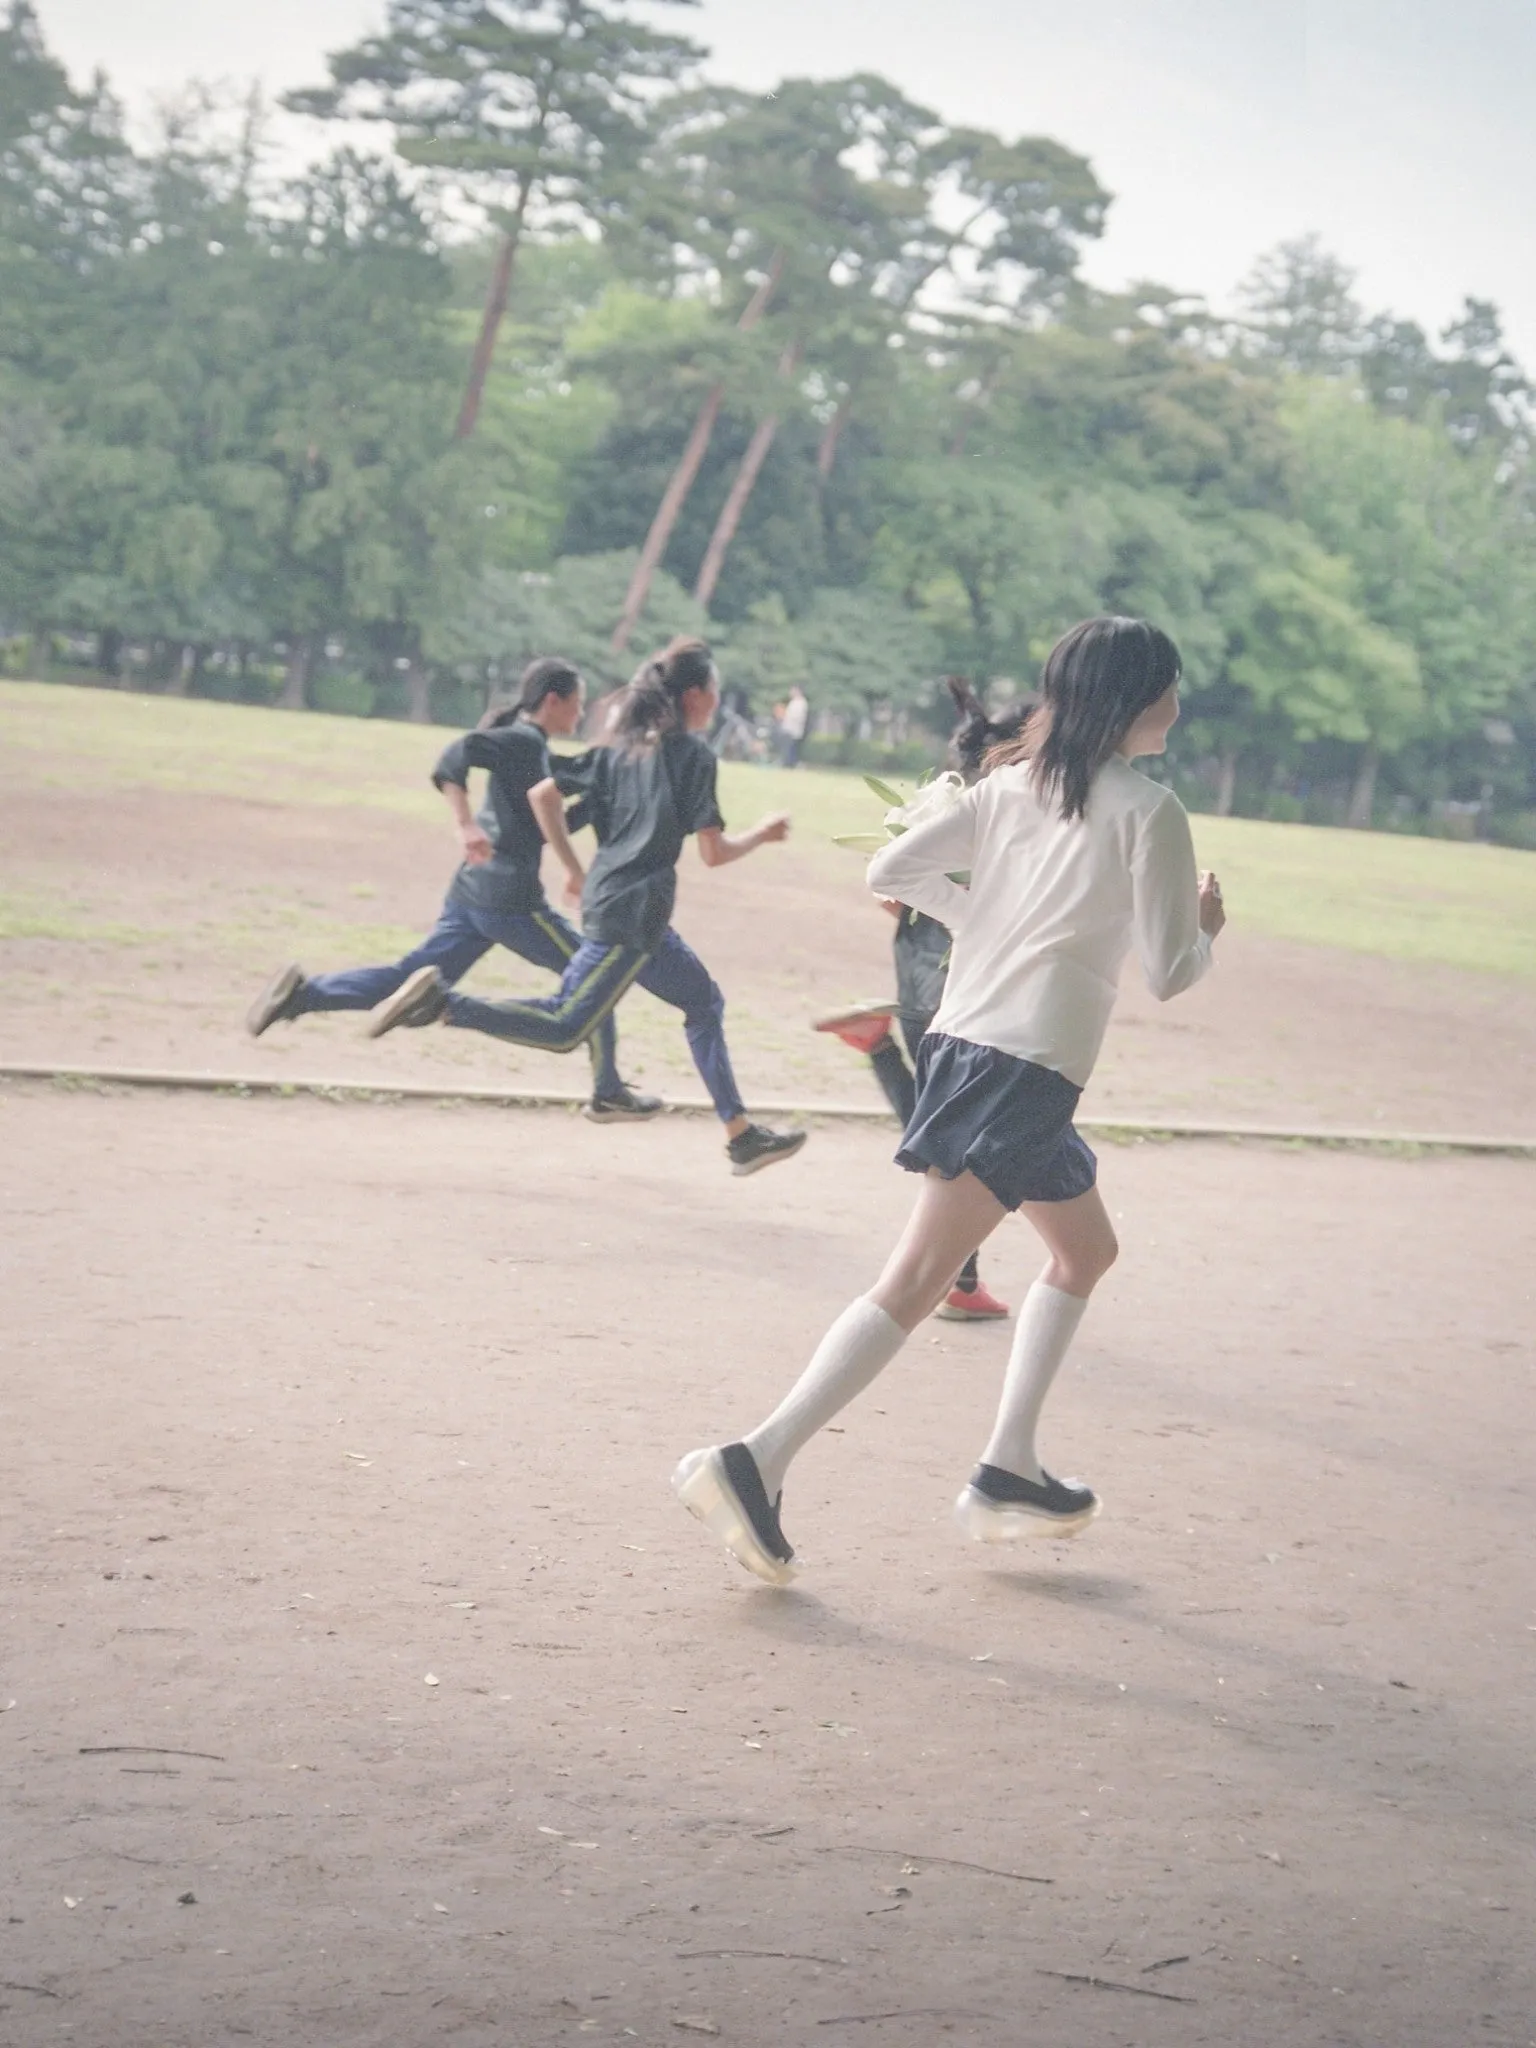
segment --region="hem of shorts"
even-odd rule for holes
[[[1010,1214],[1026,1203],[1062,1203],[1077,1199],[1096,1185],[1097,1169],[1087,1186],[1073,1194],[1039,1194],[1026,1191],[1010,1200],[1010,1195],[999,1190],[991,1176],[968,1158],[955,1173],[945,1172],[940,1165],[903,1145],[895,1155],[895,1162],[905,1171],[923,1174],[936,1171],[944,1180],[952,1182],[965,1172],[971,1173]]]

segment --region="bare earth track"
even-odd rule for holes
[[[879,1129],[821,1129],[800,1161],[746,1183],[726,1179],[706,1121],[599,1130],[566,1115],[97,1094],[19,1085],[0,1094],[6,1365],[0,1477],[6,1524],[0,2035],[10,2047],[189,2048],[248,2040],[305,2048],[600,2042],[1135,2044],[1425,2048],[1532,2040],[1532,1587],[1531,1168],[1515,1161],[1385,1159],[1206,1144],[1107,1149],[1103,1174],[1126,1244],[1047,1422],[1049,1453],[1102,1488],[1107,1513],[1080,1545],[992,1561],[958,1545],[945,1510],[985,1431],[1007,1332],[934,1326],[798,1468],[786,1519],[810,1567],[798,1590],[773,1595],[718,1558],[664,1490],[674,1455],[753,1416],[875,1262],[908,1199]],[[1016,1293],[1033,1260],[1008,1225],[988,1271]]]
[[[1515,1159],[1400,1158],[1216,1143],[1103,1147],[1103,1182],[1125,1243],[1047,1418],[1047,1456],[1100,1487],[1107,1512],[1080,1543],[994,1558],[961,1546],[947,1510],[986,1433],[1009,1330],[934,1325],[795,1470],[785,1518],[809,1570],[787,1595],[757,1587],[714,1550],[665,1489],[677,1454],[755,1420],[836,1310],[871,1279],[911,1196],[882,1127],[821,1123],[799,1160],[738,1183],[707,1117],[599,1130],[566,1113],[164,1094],[0,1084],[0,1387],[0,2040],[6,2048],[528,2048],[716,2038],[743,2048],[1018,2048],[1518,2048],[1536,2041],[1533,1852],[1536,1165]],[[363,1042],[357,1018],[313,1019],[250,1044],[238,1020],[266,970],[391,957],[431,920],[452,863],[411,734],[12,687],[0,794],[0,1058],[392,1082],[579,1085],[583,1069],[444,1030]],[[1211,984],[1163,1009],[1130,983],[1085,1108],[1095,1114],[1536,1138],[1536,983],[1522,975],[1524,881],[1464,863],[1451,910],[1482,909],[1477,973],[1254,935],[1236,915]],[[734,869],[686,870],[679,921],[728,990],[733,1045],[748,1099],[876,1100],[863,1063],[806,1028],[818,1009],[889,988],[888,930],[850,861],[808,832]],[[622,1014],[625,1071],[672,1096],[698,1093],[675,1016],[640,996]],[[1036,1257],[1012,1224],[986,1253],[989,1280],[1017,1300]],[[489,961],[474,987],[536,990],[548,979]],[[1254,839],[1249,877],[1306,906]],[[1278,841],[1322,888],[1320,841]],[[321,789],[332,746],[357,785]]]
[[[442,828],[377,811],[278,804],[148,790],[97,794],[80,807],[65,793],[11,784],[0,807],[0,870],[41,929],[1,944],[0,1047],[11,1060],[97,1061],[124,1067],[193,1067],[379,1082],[405,1080],[581,1086],[583,1058],[560,1061],[462,1032],[403,1033],[370,1045],[356,1016],[311,1017],[250,1044],[239,1028],[246,1001],[273,966],[293,956],[312,969],[393,958],[431,925],[453,865]],[[1536,1138],[1536,981],[1415,964],[1245,934],[1238,902],[1215,977],[1191,996],[1160,1007],[1130,972],[1085,1113]],[[890,993],[889,924],[865,893],[857,860],[805,839],[712,874],[685,860],[678,923],[727,992],[732,1049],[748,1100],[879,1101],[864,1061],[808,1029],[810,1018],[844,998]],[[620,1053],[627,1074],[670,1095],[700,1095],[675,1013],[637,992],[623,1006]],[[465,985],[485,993],[548,991],[549,976],[493,954]]]

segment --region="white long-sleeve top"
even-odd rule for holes
[[[873,893],[927,913],[951,929],[954,943],[946,990],[932,1029],[1051,1068],[1081,1088],[1090,1077],[1115,1000],[1120,970],[1133,940],[1152,994],[1165,1001],[1194,984],[1211,965],[1211,940],[1199,930],[1197,875],[1188,818],[1176,796],[1115,755],[1096,773],[1084,817],[1068,822],[1057,803],[1042,803],[1023,764],[1000,769],[965,791],[951,809],[915,826],[876,854],[867,871]],[[968,888],[949,877],[969,870]]]

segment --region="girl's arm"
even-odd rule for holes
[[[1166,1001],[1189,988],[1207,972],[1212,962],[1212,940],[1224,921],[1219,888],[1213,876],[1197,876],[1192,839],[1187,817],[1177,800],[1169,796],[1154,811],[1139,834],[1132,862],[1133,911],[1136,946],[1148,987],[1159,1001]]]
[[[569,834],[561,791],[555,777],[550,777],[531,787],[527,800],[545,839],[566,871],[566,894],[574,900],[579,900],[586,875]]]
[[[494,849],[490,838],[474,819],[465,786],[445,778],[437,784],[447,802],[455,822],[466,862],[470,865],[484,864],[491,859]]]
[[[877,897],[893,898],[953,929],[968,903],[968,891],[950,878],[953,873],[967,871],[973,866],[977,793],[968,790],[951,808],[903,833],[874,856],[867,871],[867,884]]]
[[[765,817],[747,831],[731,833],[718,826],[704,826],[696,834],[700,856],[706,866],[713,868],[739,860],[765,844],[784,841],[789,833],[791,820],[788,814],[776,813]]]

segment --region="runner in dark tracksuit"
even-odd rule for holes
[[[687,838],[695,835],[707,866],[723,865],[788,835],[789,819],[776,813],[745,833],[727,834],[716,797],[717,759],[701,735],[718,709],[718,680],[709,651],[701,642],[680,640],[646,665],[628,690],[610,744],[558,767],[557,775],[529,794],[534,814],[552,835],[564,795],[580,795],[573,815],[592,825],[600,845],[582,890],[582,941],[553,997],[492,1003],[451,992],[427,964],[389,1001],[374,1031],[438,1022],[564,1053],[599,1031],[629,987],[638,985],[682,1012],[690,1053],[726,1131],[728,1157],[735,1174],[752,1173],[801,1149],[807,1133],[774,1131],[749,1121],[735,1081],[723,1029],[724,999],[704,965],[669,924],[676,894],[676,868]]]
[[[562,976],[582,944],[580,933],[547,901],[539,873],[546,835],[530,806],[528,793],[554,775],[547,738],[575,729],[585,693],[579,672],[568,663],[549,657],[531,665],[522,678],[519,702],[446,746],[431,777],[454,813],[465,855],[434,927],[421,944],[394,963],[307,977],[294,965],[278,971],[246,1019],[252,1035],[260,1036],[272,1023],[324,1011],[373,1011],[422,967],[433,966],[449,986],[458,981],[495,945]],[[599,1121],[636,1120],[660,1113],[661,1099],[635,1094],[619,1077],[616,1062],[616,1031],[610,1015],[590,1038],[594,1087],[587,1113]],[[478,819],[471,816],[466,784],[474,768],[487,773],[486,800]],[[556,849],[575,878],[582,873],[565,833],[557,830]]]

